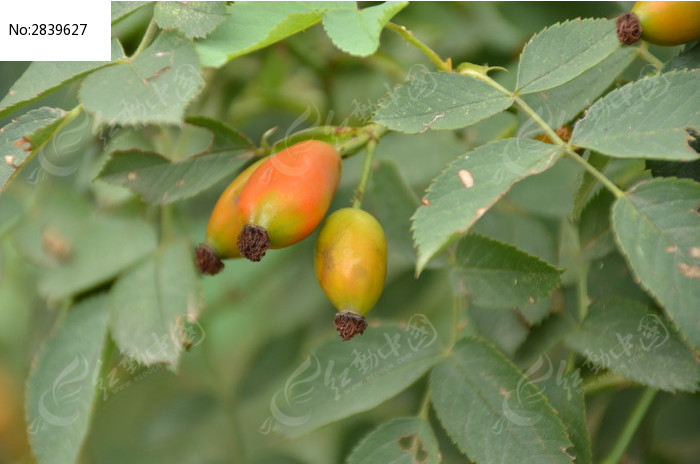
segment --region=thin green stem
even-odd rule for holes
[[[452,291],[452,318],[450,328],[449,339],[445,351],[445,355],[449,355],[456,344],[459,337],[461,317],[461,313],[466,301],[464,292],[462,286],[463,286],[461,274],[457,267],[456,258],[453,249],[448,255],[451,267],[450,276]]]
[[[429,47],[414,36],[412,32],[408,30],[405,26],[402,26],[389,22],[386,27],[402,36],[405,40],[416,47],[434,63],[439,70],[452,72],[452,68],[451,59],[442,60],[440,56]]]
[[[664,67],[664,63],[659,59],[655,56],[648,50],[649,44],[644,41],[637,49],[637,53],[639,57],[645,60],[651,64],[659,70],[660,70]]]
[[[352,207],[357,209],[361,208],[362,203],[369,178],[371,174],[373,159],[377,144],[377,140],[373,138],[366,143],[366,154],[363,166],[361,177],[356,190],[353,202]]]
[[[526,103],[517,95],[513,95],[515,102],[521,110],[525,113],[542,128],[553,143],[560,146],[565,148],[567,147],[567,143],[563,141],[555,131]]]
[[[371,140],[377,141],[389,131],[385,127],[375,124],[370,124],[360,129],[357,135],[347,141],[337,145],[336,148],[343,159],[350,157],[356,154]]]
[[[155,37],[158,29],[155,19],[151,19],[142,39],[137,48],[133,54],[132,57],[139,55],[144,49],[148,47]]]
[[[583,321],[587,315],[588,303],[588,290],[587,286],[588,276],[588,261],[580,264],[577,280],[576,288],[577,300],[577,309],[579,322]]]
[[[647,387],[642,393],[638,401],[627,420],[613,448],[607,457],[600,464],[618,464],[622,458],[641,422],[653,401],[657,391],[654,389]]]
[[[430,391],[428,387],[424,393],[420,409],[417,415],[420,418],[427,419],[429,418],[430,398]]]
[[[565,153],[568,157],[578,163],[605,186],[609,190],[614,194],[616,198],[621,198],[625,197],[625,193],[619,188],[606,176],[589,163],[570,148],[566,147]]]
[[[618,198],[625,197],[624,192],[620,189],[602,173],[580,156],[572,149],[571,145],[563,141],[549,125],[525,102],[515,93],[508,90],[486,75],[475,73],[469,73],[474,77],[482,80],[503,93],[511,96],[518,107],[542,128],[553,143],[561,147],[567,156],[582,166],[587,171],[598,180]]]
[[[450,335],[449,349],[452,350],[456,343],[459,335],[460,315],[461,309],[463,305],[464,301],[464,297],[461,293],[455,295],[453,304],[452,313],[452,323]]]

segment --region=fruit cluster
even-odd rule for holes
[[[268,249],[280,249],[298,242],[309,236],[318,226],[326,214],[338,187],[341,174],[341,157],[331,144],[311,140],[295,144],[273,155],[255,162],[237,176],[221,195],[214,208],[207,228],[206,239],[196,250],[197,265],[203,274],[216,274],[224,268],[222,260],[244,257],[256,262],[262,259]],[[349,340],[357,333],[363,334],[367,324],[363,316],[373,307],[381,294],[386,276],[386,240],[381,225],[368,213],[358,208],[344,208],[330,215],[320,231],[315,252],[315,267],[318,280],[325,294],[339,311],[335,318],[336,329],[343,340]]]

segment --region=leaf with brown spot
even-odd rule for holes
[[[693,254],[691,250],[700,246],[700,216],[693,214],[700,196],[700,184],[688,179],[658,178],[653,180],[641,182],[627,192],[626,196],[617,200],[612,209],[613,228],[620,248],[627,259],[634,276],[639,279],[641,285],[663,306],[670,317],[695,348],[700,348],[700,314],[697,310],[700,299],[700,287],[697,280],[700,257]],[[673,254],[667,251],[673,249]]]
[[[22,150],[22,151],[29,152],[31,151],[31,142],[24,137],[21,138],[12,144]]]
[[[689,278],[700,279],[700,267],[695,265],[688,265],[684,263],[678,263],[678,267],[683,275]]]
[[[424,419],[415,417],[395,418],[380,426],[365,437],[355,448],[347,460],[347,464],[385,463],[408,464],[438,464],[442,461],[437,441],[429,422]]]
[[[465,188],[469,188],[473,187],[474,183],[474,181],[473,177],[469,171],[465,169],[462,169],[458,171],[458,175],[460,179],[460,180],[465,187]]]
[[[4,163],[0,163],[0,192],[9,181],[20,172],[22,167],[49,141],[66,121],[66,112],[58,108],[43,107],[28,112],[17,119],[13,119],[11,123],[0,129],[0,152],[3,156]]]
[[[423,202],[431,207],[419,207],[412,219],[413,238],[418,250],[417,272],[420,273],[428,261],[467,231],[471,226],[517,182],[533,174],[542,172],[554,165],[561,153],[560,148],[534,140],[510,138],[489,143],[474,150],[452,162],[443,173],[433,181]],[[462,171],[466,171],[470,176],[471,187],[466,189]]]

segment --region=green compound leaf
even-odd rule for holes
[[[200,341],[191,339],[186,330],[186,320],[196,318],[199,310],[199,296],[192,249],[188,243],[183,241],[175,241],[161,246],[156,255],[122,276],[115,284],[111,293],[111,329],[113,337],[122,352],[145,365],[168,363],[174,368],[185,345]]]
[[[590,108],[585,117],[576,124],[571,141],[573,145],[592,149],[613,157],[649,158],[675,160],[696,160],[700,155],[689,145],[691,138],[688,131],[697,131],[700,125],[700,70],[661,74],[643,79],[629,84],[610,93],[598,101]]]
[[[182,122],[186,106],[199,92],[203,87],[204,83],[200,73],[198,57],[191,42],[173,32],[163,32],[147,50],[123,63],[96,71],[85,79],[79,93],[80,100],[86,110],[94,114],[98,123],[132,125],[154,123],[169,123],[178,124]]]
[[[50,93],[91,72],[109,65],[116,61],[124,59],[124,52],[118,40],[114,38],[111,43],[111,53],[112,63],[96,61],[74,62],[33,62],[16,82],[12,86],[6,96],[0,102],[0,118],[1,118],[26,105],[46,96]]]
[[[207,1],[200,2],[157,2],[154,9],[154,19],[159,26],[164,29],[177,29],[182,32],[189,38],[202,38],[206,36],[227,18],[226,10],[226,6],[225,2]]]
[[[197,49],[203,66],[219,67],[237,57],[265,47],[308,28],[321,21],[322,14],[327,10],[333,8],[355,8],[354,2],[237,2],[227,7],[229,17],[211,34],[205,39],[197,42]]]
[[[521,98],[532,108],[552,127],[559,127],[569,122],[583,110],[592,104],[635,59],[636,55],[634,48],[623,48],[617,50],[597,65],[565,84],[540,92],[525,95]],[[519,132],[522,136],[535,135],[541,132],[541,128],[530,119],[526,119],[523,123]]]
[[[115,1],[111,3],[111,24],[113,25],[119,22],[127,17],[142,7],[153,2],[141,1]]]
[[[103,294],[83,301],[74,307],[58,330],[47,339],[36,358],[36,366],[30,375],[27,385],[26,407],[30,444],[39,464],[61,464],[77,462],[82,444],[87,434],[96,391],[95,383],[99,374],[101,354],[105,343],[108,317],[107,298]]]
[[[456,262],[464,278],[465,286],[478,306],[495,309],[514,307],[525,304],[533,304],[542,298],[548,297],[553,289],[559,287],[561,271],[513,246],[478,235],[470,234],[460,240],[457,246]]]
[[[700,366],[696,361],[692,351],[682,342],[677,332],[670,324],[639,302],[614,298],[599,300],[590,307],[588,313],[579,330],[569,335],[566,340],[567,345],[585,356],[590,363],[607,368],[622,375],[627,378],[649,386],[674,393],[678,390],[696,392],[700,384]]]
[[[620,48],[615,29],[615,21],[604,19],[578,19],[554,25],[535,35],[525,47],[521,56],[516,88],[518,93],[525,94],[537,92],[559,86],[570,81],[595,66]]]
[[[419,274],[430,259],[465,232],[500,198],[517,182],[531,175],[545,171],[555,163],[561,153],[560,149],[549,144],[527,139],[523,140],[511,138],[489,143],[470,152],[453,162],[431,185],[421,207],[417,210],[412,219],[413,223],[414,241],[418,250],[417,270]]]
[[[668,178],[642,182],[630,190],[627,196],[618,199],[612,208],[612,225],[620,248],[627,259],[633,272],[642,284],[664,307],[670,317],[695,348],[700,348],[700,314],[697,303],[700,299],[700,202],[700,185],[690,180],[680,180]]]
[[[439,363],[432,371],[430,377],[430,389],[432,401],[438,416],[448,434],[469,458],[481,464],[499,463],[516,463],[537,464],[554,463],[569,464],[573,461],[567,451],[572,445],[559,418],[539,389],[507,359],[493,347],[478,339],[469,337],[458,342],[450,357]]]
[[[327,11],[323,15],[323,26],[332,42],[340,49],[350,54],[358,56],[370,56],[379,48],[379,40],[381,31],[391,18],[408,5],[408,2],[384,2],[384,3],[359,10],[355,9],[336,9]]]
[[[410,133],[421,133],[431,129],[456,129],[468,126],[504,110],[512,105],[513,99],[487,83],[470,76],[445,72],[418,72],[410,75],[405,82],[392,91],[380,104],[372,120],[395,131]]]
[[[0,193],[8,183],[21,169],[55,133],[62,124],[67,113],[63,110],[58,108],[42,107],[28,112],[0,129],[0,180]]]
[[[360,412],[372,409],[405,389],[421,376],[440,359],[441,347],[434,327],[424,315],[414,315],[405,327],[386,325],[368,328],[362,336],[358,335],[346,344],[335,337],[319,346],[287,379],[284,387],[273,396],[270,403],[271,416],[261,425],[261,430],[277,430],[286,435],[299,436],[317,428]]]
[[[125,269],[156,249],[156,233],[149,224],[139,219],[128,218],[94,217],[86,219],[75,238],[66,244],[66,248],[71,250],[71,254],[57,267],[49,271],[39,283],[40,293],[50,298],[59,299],[81,292],[108,281]]]
[[[236,172],[249,160],[251,156],[243,156],[240,151],[199,155],[177,162],[172,162],[157,153],[130,150],[113,153],[97,178],[116,185],[124,186],[141,195],[146,202],[161,204],[167,204],[194,196]]]
[[[428,421],[420,418],[407,417],[394,419],[380,426],[365,437],[357,446],[347,460],[348,464],[384,463],[401,464],[438,464],[442,461],[437,440]]]

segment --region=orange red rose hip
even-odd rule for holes
[[[323,219],[337,190],[341,173],[341,157],[332,145],[323,142],[310,140],[298,143],[254,163],[237,176],[221,195],[212,212],[207,229],[205,242],[196,248],[197,264],[203,274],[217,274],[224,266],[221,260],[245,257],[252,261],[260,261],[267,250],[287,247],[304,239],[316,229]],[[339,311],[335,319],[336,329],[343,340],[348,340],[357,333],[363,333],[367,325],[363,316],[369,311],[381,294],[386,274],[386,243],[382,228],[370,214],[358,209],[346,208],[335,212],[328,219],[320,232],[316,248],[315,265],[318,279],[324,292]]]
[[[201,272],[208,274],[217,274],[223,267],[222,258],[246,257],[252,261],[260,261],[268,248],[283,248],[306,238],[321,222],[337,189],[341,172],[341,158],[335,149],[327,143],[310,140],[293,145],[265,159],[256,162],[238,176],[223,193],[214,208],[207,229],[206,242],[197,248],[197,259]]]
[[[650,43],[660,45],[680,45],[700,38],[700,2],[686,1],[671,2],[657,1],[640,1],[635,3],[630,13],[625,13],[617,19],[617,32],[619,41],[628,45],[637,42],[640,38]]]

